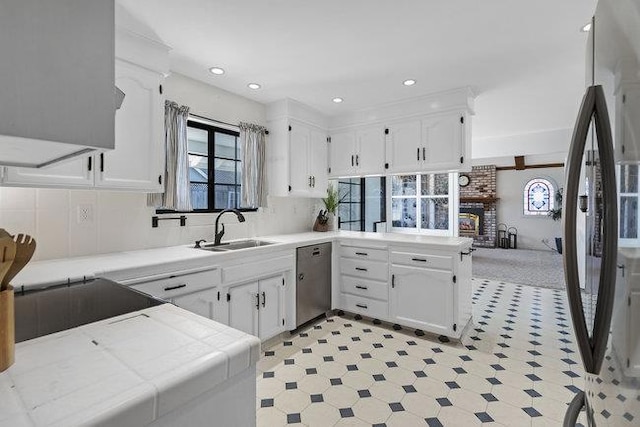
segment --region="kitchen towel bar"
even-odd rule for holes
[[[187,217],[184,215],[182,215],[178,217],[165,217],[161,218],[157,216],[153,216],[152,219],[152,228],[157,228],[158,226],[158,222],[164,220],[179,220],[180,222],[180,226],[186,226],[186,221]]]

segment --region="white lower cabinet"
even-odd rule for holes
[[[471,299],[472,295],[471,280],[471,259],[469,247],[452,250],[431,249],[424,247],[390,247],[391,268],[390,311],[391,320],[397,323],[447,337],[460,338],[465,327],[471,318]]]
[[[640,327],[640,258],[639,253],[636,249],[620,248],[618,256],[618,271],[616,281],[616,287],[611,329],[612,346],[615,354],[625,375],[631,377],[640,377],[640,335],[638,331]]]
[[[345,245],[340,245],[340,252],[340,300],[341,308],[348,311],[374,318],[386,320],[388,316],[388,252],[385,247],[372,247]]]
[[[390,295],[390,315],[394,321],[400,324],[448,336],[453,327],[453,292],[452,271],[436,270],[394,265],[391,269],[392,284]]]
[[[220,308],[218,302],[219,289],[213,288],[197,292],[172,298],[170,301],[177,306],[184,309],[207,318],[214,320],[219,316]]]
[[[259,285],[257,281],[229,288],[227,295],[228,305],[228,325],[234,328],[253,335],[258,335]]]
[[[354,245],[352,241],[347,244],[341,244],[339,263],[340,290],[339,308],[354,313],[451,338],[460,338],[463,330],[471,318],[471,264],[470,247],[465,245],[442,249],[425,244],[369,247]]]
[[[228,325],[234,328],[256,336],[263,340],[273,337],[285,330],[284,317],[284,301],[285,277],[284,274],[256,281],[228,288]]]

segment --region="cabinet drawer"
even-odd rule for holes
[[[388,286],[387,282],[383,282],[347,276],[341,276],[341,288],[342,292],[354,295],[365,297],[374,298],[379,300],[388,301]]]
[[[388,281],[388,263],[379,261],[361,260],[340,257],[340,270],[343,275],[347,275],[364,278],[384,281]]]
[[[418,267],[452,270],[453,268],[453,257],[449,255],[418,254],[415,253],[399,252],[393,251],[391,254],[391,261],[393,264],[408,265]]]
[[[349,258],[354,258],[358,259],[369,260],[388,261],[388,251],[383,249],[376,249],[360,247],[346,246],[340,246],[340,252],[341,256]]]
[[[158,298],[167,299],[178,296],[209,288],[213,288],[221,283],[219,269],[213,269],[200,272],[188,274],[171,276],[164,278],[138,284],[131,286],[134,289]]]
[[[295,264],[295,260],[293,256],[288,255],[280,257],[269,257],[252,260],[247,260],[241,264],[222,268],[225,285],[258,278],[285,271],[294,269]]]
[[[388,311],[388,302],[379,301],[368,298],[341,293],[341,308],[350,312],[367,316],[374,318],[379,318],[386,319]]]

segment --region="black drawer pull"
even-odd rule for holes
[[[355,288],[364,290],[368,290],[368,287],[359,285],[356,285]]]
[[[188,285],[184,284],[179,285],[166,287],[163,289],[166,291],[176,290],[177,289],[184,288]]]
[[[427,262],[427,259],[417,258],[412,258],[412,261],[421,262]]]
[[[365,268],[358,267],[354,268],[358,271],[365,271],[363,272],[369,271]]]
[[[368,253],[362,252],[355,252],[356,255],[363,256],[368,256]]]
[[[361,304],[356,304],[356,307],[364,309],[368,309],[367,305]]]

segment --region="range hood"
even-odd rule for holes
[[[0,51],[3,55],[0,71],[0,165],[40,168],[95,151],[100,152],[115,149],[115,113],[118,102],[124,96],[118,89],[114,97],[115,67],[115,19],[114,0],[20,0],[3,4],[0,16]]]

